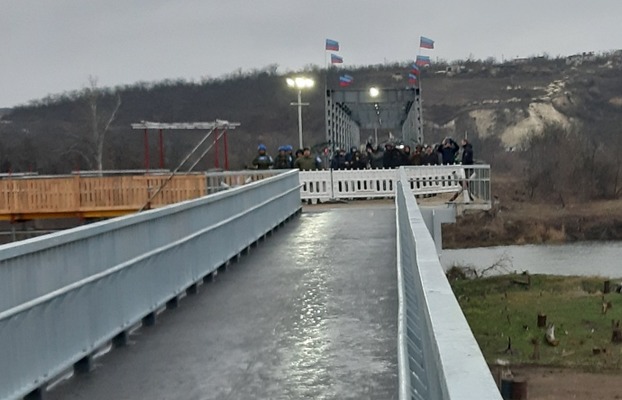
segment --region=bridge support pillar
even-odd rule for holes
[[[177,296],[173,297],[173,298],[166,302],[166,309],[169,310],[178,308],[179,304],[179,297]]]
[[[94,368],[94,359],[92,355],[89,355],[84,357],[75,363],[74,364],[74,373],[79,374],[85,374],[91,372]]]
[[[154,326],[156,322],[156,314],[155,312],[151,312],[144,317],[142,319],[142,325],[145,326]]]
[[[189,295],[194,295],[198,293],[198,287],[197,283],[195,283],[191,285],[186,289],[186,294]]]
[[[420,209],[424,221],[435,243],[437,252],[441,253],[442,247],[442,233],[441,224],[446,223],[456,223],[456,212],[455,207],[446,208],[442,207],[421,207]]]
[[[122,331],[114,337],[113,336],[112,343],[113,347],[117,348],[126,346],[128,344],[129,340],[129,332],[127,331]]]

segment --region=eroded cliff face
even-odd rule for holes
[[[458,76],[445,75],[432,77],[423,91],[425,132],[429,142],[445,136],[462,137],[466,134],[482,138],[497,137],[506,149],[520,148],[528,136],[542,134],[549,125],[561,126],[566,131],[581,132],[583,127],[599,119],[615,119],[622,109],[622,60],[615,63],[604,59],[600,64],[594,61],[589,65],[539,69],[532,67],[516,68],[504,75],[490,71],[470,71],[474,76],[468,79],[468,72]]]

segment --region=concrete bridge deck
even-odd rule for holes
[[[323,208],[305,212],[217,276],[215,281],[199,287],[199,293],[182,299],[178,309],[161,313],[155,327],[143,327],[130,336],[131,344],[96,359],[96,369],[90,374],[76,376],[57,385],[47,394],[49,399],[303,399],[397,399],[397,300],[395,210],[391,204],[362,205],[354,208]]]

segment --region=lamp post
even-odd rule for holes
[[[381,122],[380,115],[380,111],[379,106],[377,102],[374,103],[374,107],[377,117],[377,122],[374,128],[375,140],[375,144],[377,148],[378,145],[378,126]],[[374,99],[378,97],[380,93],[380,90],[376,87],[372,87],[369,89],[369,93],[370,97]]]
[[[297,77],[293,78],[287,78],[286,81],[288,86],[294,88],[298,90],[298,95],[296,104],[293,102],[289,105],[294,105],[298,107],[298,124],[299,142],[300,148],[303,148],[302,123],[302,106],[306,106],[310,103],[302,103],[302,90],[313,87],[315,82],[312,79],[304,77]]]

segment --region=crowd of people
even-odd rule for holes
[[[473,165],[473,148],[467,139],[462,139],[460,146],[451,138],[445,138],[440,144],[432,145],[416,145],[413,150],[409,145],[397,145],[391,142],[386,143],[382,146],[375,146],[370,143],[365,144],[364,150],[354,146],[347,153],[345,149],[337,150],[330,161],[330,168],[336,169],[396,168],[401,166],[418,165],[448,165],[452,164]],[[292,145],[286,145],[278,147],[278,153],[274,158],[268,155],[266,145],[260,144],[258,148],[258,153],[251,163],[254,169],[287,169],[296,168],[302,170],[312,170],[325,169],[321,157],[311,154],[310,148],[299,149],[294,154]]]

